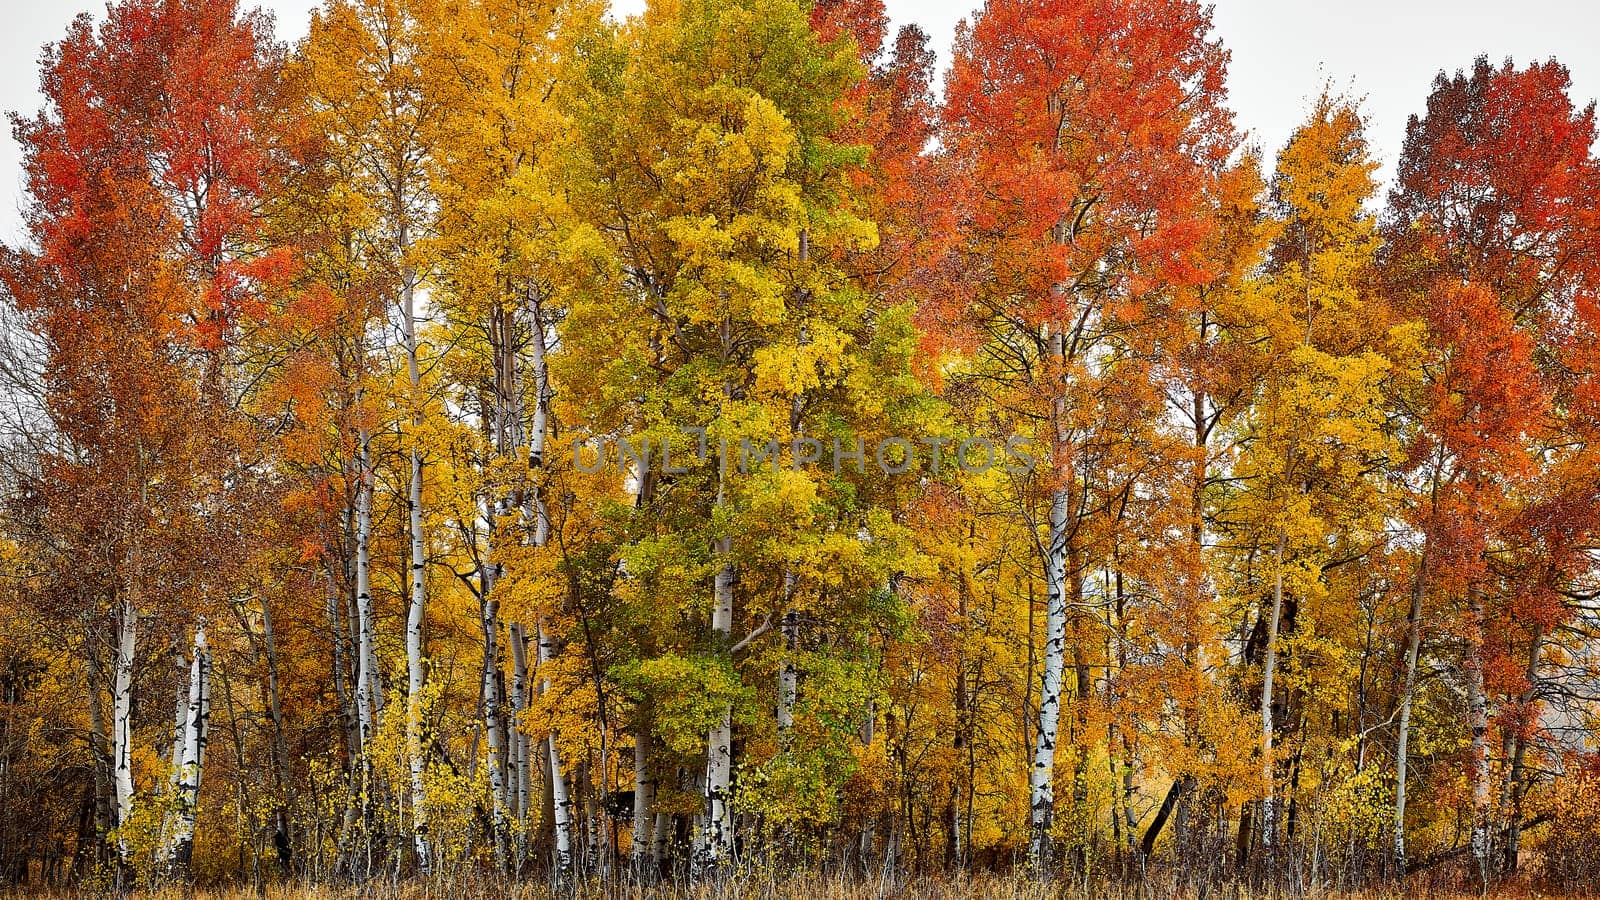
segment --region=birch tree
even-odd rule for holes
[[[547,4],[508,0],[464,4],[452,20],[440,23],[430,38],[435,64],[430,86],[441,111],[432,135],[437,151],[431,174],[440,205],[441,303],[454,328],[471,332],[473,345],[482,349],[487,390],[481,414],[491,441],[481,477],[491,510],[483,564],[494,569],[503,591],[515,591],[522,575],[514,567],[533,564],[551,534],[545,448],[551,426],[551,390],[546,355],[554,341],[570,267],[582,264],[571,247],[581,240],[557,180],[570,159],[571,123],[565,106],[579,93],[578,49],[598,27],[599,6],[591,2]],[[550,689],[548,676],[528,682],[524,625],[514,620],[534,607],[513,597],[485,616],[485,635],[499,630],[498,616],[509,616],[513,676],[506,744],[497,748],[508,776],[495,789],[496,817],[520,819],[526,814],[531,759],[523,729],[529,690],[542,696]],[[570,796],[554,733],[539,754],[555,795],[552,817],[557,870],[563,877],[572,864]],[[557,637],[547,613],[536,612],[536,672],[553,665]],[[499,697],[499,688],[485,680],[485,711],[498,718]],[[526,542],[533,553],[517,551]],[[492,742],[501,729],[490,727]]]
[[[212,663],[203,622],[195,628],[189,679],[188,700],[182,735],[182,752],[177,761],[178,783],[175,801],[177,805],[177,822],[167,854],[173,866],[180,871],[186,871],[192,858],[196,815],[208,738],[211,695],[211,673]]]
[[[1376,221],[1364,208],[1375,190],[1359,112],[1352,104],[1324,95],[1282,151],[1272,185],[1272,200],[1281,229],[1268,251],[1267,273],[1247,307],[1264,352],[1259,406],[1238,423],[1241,454],[1232,476],[1252,483],[1223,514],[1231,520],[1252,522],[1261,531],[1228,551],[1258,554],[1265,561],[1259,579],[1240,586],[1241,591],[1259,589],[1263,597],[1257,628],[1261,668],[1259,753],[1264,797],[1261,804],[1260,840],[1269,855],[1279,841],[1277,782],[1280,762],[1273,751],[1283,705],[1276,691],[1286,601],[1309,609],[1328,588],[1324,580],[1331,554],[1346,555],[1383,542],[1385,496],[1371,475],[1397,454],[1380,408],[1390,369],[1388,356],[1405,345],[1402,334],[1387,333],[1384,306],[1365,289],[1377,248]]]
[[[949,197],[952,220],[959,224],[949,255],[958,277],[940,303],[940,317],[968,336],[984,335],[990,322],[1001,328],[979,358],[1007,375],[999,402],[1045,423],[1030,436],[1049,457],[1048,467],[1018,511],[1037,524],[1034,542],[1045,581],[1046,609],[1030,770],[1030,860],[1040,875],[1050,872],[1050,841],[1056,829],[1054,785],[1066,658],[1084,675],[1082,649],[1066,646],[1090,555],[1083,526],[1095,517],[1110,489],[1095,461],[1124,423],[1097,425],[1095,409],[1108,384],[1136,382],[1134,371],[1115,372],[1123,330],[1117,315],[1138,297],[1138,277],[1155,278],[1175,287],[1196,282],[1204,267],[1190,265],[1202,233],[1200,187],[1232,149],[1231,127],[1218,103],[1225,60],[1210,37],[1210,15],[1194,4],[1169,5],[1158,18],[1134,3],[1109,11],[1094,3],[1062,2],[1041,9],[992,2],[958,34],[954,67],[948,81],[942,134],[957,183],[972,185]],[[1131,106],[1126,91],[1164,100]],[[1135,420],[1150,413],[1129,409]]]
[[[696,829],[696,867],[714,873],[729,861],[734,845],[736,701],[743,694],[738,669],[785,616],[782,567],[788,557],[796,594],[808,589],[799,571],[820,524],[804,504],[819,491],[815,473],[786,471],[770,453],[751,466],[750,452],[781,448],[799,402],[803,434],[854,449],[849,417],[813,432],[816,406],[841,389],[852,352],[864,309],[838,276],[838,262],[852,248],[871,248],[874,230],[848,207],[842,179],[860,159],[857,149],[834,145],[835,101],[859,76],[855,48],[844,40],[821,45],[799,8],[778,1],[653,7],[623,31],[626,65],[613,80],[600,82],[584,119],[592,175],[583,208],[608,242],[615,266],[601,284],[630,298],[630,311],[621,317],[586,295],[568,319],[564,353],[589,369],[566,383],[584,396],[615,397],[607,385],[634,384],[643,402],[603,400],[587,409],[594,430],[649,436],[654,473],[694,484],[692,492],[674,491],[669,506],[639,480],[638,508],[671,531],[660,539],[685,548],[695,561],[700,595],[679,595],[656,578],[663,560],[645,539],[626,553],[626,581],[669,592],[641,603],[683,602],[695,628],[657,635],[636,673],[655,672],[715,699],[692,714],[657,704],[648,719],[675,752],[691,750],[682,734],[699,731],[704,812]],[[779,489],[781,502],[760,508],[760,484]],[[662,447],[670,447],[670,467],[689,466],[684,476],[663,474]],[[704,428],[704,453],[681,430]]]
[[[1509,590],[1501,574],[1515,570],[1519,549],[1543,543],[1523,528],[1540,514],[1516,510],[1546,492],[1583,442],[1555,436],[1565,431],[1562,395],[1573,377],[1535,347],[1561,344],[1552,334],[1566,331],[1596,288],[1592,257],[1560,248],[1585,228],[1591,202],[1584,186],[1593,178],[1593,108],[1576,109],[1568,95],[1570,76],[1558,62],[1494,66],[1481,57],[1467,70],[1436,77],[1425,115],[1411,118],[1391,203],[1391,280],[1406,309],[1427,329],[1430,358],[1407,405],[1416,425],[1417,481],[1430,499],[1418,505],[1427,541],[1427,581],[1454,602],[1454,635],[1461,640],[1472,809],[1470,846],[1484,884],[1494,875],[1490,732],[1496,712],[1489,670],[1503,664],[1501,644],[1486,637],[1490,621],[1525,602],[1526,590]],[[1396,833],[1396,857],[1401,856],[1403,834]]]
[[[98,28],[84,16],[45,54],[41,83],[47,107],[17,123],[30,193],[27,249],[7,248],[0,256],[0,278],[30,331],[43,340],[44,414],[60,440],[39,462],[39,513],[88,542],[75,565],[88,565],[112,625],[100,646],[110,647],[110,791],[122,876],[132,872],[127,829],[134,827],[139,637],[164,620],[153,598],[176,612],[200,605],[190,592],[197,581],[223,594],[231,591],[228,548],[213,537],[231,531],[244,511],[248,431],[233,405],[239,389],[234,361],[241,322],[254,311],[255,292],[272,282],[254,226],[262,172],[272,164],[258,133],[276,63],[265,18],[240,14],[233,4],[129,2],[111,6]]]
[[[308,96],[328,140],[347,158],[348,194],[366,210],[366,228],[354,235],[370,268],[381,273],[392,287],[391,308],[398,316],[407,387],[401,406],[399,427],[409,465],[406,498],[409,546],[405,638],[407,679],[406,742],[410,783],[412,845],[422,870],[431,868],[421,707],[426,677],[425,647],[428,541],[425,525],[422,365],[417,291],[426,271],[417,246],[431,225],[426,140],[436,108],[425,87],[423,20],[432,20],[426,3],[359,2],[336,2],[314,16],[310,35],[302,50],[304,78]],[[382,706],[376,657],[367,654],[371,645],[370,562],[363,562],[363,546],[370,541],[372,505],[370,433],[362,432],[358,454],[356,573],[360,640],[357,685],[358,716],[372,715],[365,705]]]

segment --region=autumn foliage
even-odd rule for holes
[[[1005,877],[1201,893],[1228,880],[1271,891],[1600,886],[1579,860],[1600,850],[1595,561],[1600,520],[1600,179],[1594,106],[1576,106],[1562,65],[1477,62],[1435,80],[1385,197],[1358,102],[1325,93],[1274,157],[1236,131],[1209,7],[1190,0],[991,0],[959,29],[943,81],[920,28],[891,32],[879,0],[658,0],[621,22],[598,0],[326,0],[298,45],[277,43],[270,18],[226,0],[123,0],[78,21],[41,58],[42,111],[12,116],[27,180],[26,239],[0,250],[5,460],[0,545],[0,884],[129,891],[189,884],[418,885],[447,894],[682,885],[752,891],[798,877],[915,879],[948,892]]]

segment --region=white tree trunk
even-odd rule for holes
[[[353,759],[359,756],[359,741],[353,706],[353,699],[348,688],[346,673],[347,634],[342,610],[347,609],[348,597],[342,596],[330,561],[325,582],[326,588],[325,611],[326,625],[332,637],[332,672],[334,693],[339,707],[339,712],[347,753]]]
[[[175,689],[175,700],[174,723],[168,760],[171,769],[168,785],[169,794],[175,794],[181,779],[181,767],[184,748],[184,738],[189,702],[189,680],[187,676],[191,668],[191,664],[178,643],[174,640],[173,649],[173,658]]]
[[[183,753],[179,771],[181,775],[176,799],[177,821],[169,854],[176,871],[187,871],[191,859],[198,801],[208,735],[211,659],[202,622],[196,627],[191,665],[188,701],[183,738]]]
[[[707,816],[704,804],[692,818],[690,823],[691,845],[691,861],[698,866],[705,858]],[[694,771],[692,778],[692,792],[704,796],[706,792],[706,771],[703,767]]]
[[[530,291],[528,312],[530,321],[529,349],[533,384],[534,405],[529,435],[529,465],[537,479],[543,466],[548,431],[550,394],[547,355],[547,337],[541,297],[537,291]],[[545,742],[543,765],[548,766],[552,804],[552,820],[555,856],[554,864],[558,877],[564,877],[572,867],[572,831],[573,807],[569,783],[561,765],[557,732],[552,728]],[[538,695],[544,697],[550,690],[548,667],[555,657],[555,642],[548,619],[540,618],[536,628],[536,662],[539,668]],[[542,549],[548,544],[550,529],[550,517],[541,486],[536,482],[530,492],[528,512],[531,516],[533,546]]]
[[[798,693],[798,673],[794,658],[797,649],[799,628],[798,613],[794,606],[797,578],[794,572],[785,570],[782,581],[784,611],[782,625],[785,652],[779,669],[777,721],[781,745],[787,748],[794,726],[794,710]],[[790,401],[789,434],[791,445],[801,437],[803,427],[804,393],[797,393]],[[809,232],[803,229],[799,236],[798,257],[803,267],[809,260]],[[811,342],[807,327],[803,324],[799,328],[798,341],[802,348]],[[802,290],[797,292],[792,302],[797,311],[802,310],[807,294]]]
[[[563,877],[570,871],[572,864],[572,818],[573,806],[567,779],[562,769],[556,731],[552,728],[545,742],[551,781],[555,848],[554,864],[558,877]],[[541,671],[539,691],[541,696],[548,694],[550,687],[547,665],[554,659],[554,644],[542,620],[537,629],[537,661]]]
[[[666,860],[673,840],[676,836],[674,815],[658,809],[652,831],[652,844],[650,850],[650,862],[657,868]],[[679,766],[677,771],[676,786],[680,791],[693,786],[684,784],[688,780],[686,770]]]
[[[1261,720],[1261,736],[1260,751],[1263,781],[1267,791],[1262,804],[1262,842],[1270,855],[1276,842],[1275,795],[1275,775],[1273,753],[1274,726],[1272,704],[1273,700],[1277,644],[1283,601],[1283,564],[1286,545],[1286,530],[1280,525],[1277,536],[1274,554],[1275,568],[1272,607],[1269,615],[1264,658],[1260,716]]]
[[[1065,656],[1066,628],[1066,599],[1067,523],[1071,495],[1065,488],[1058,488],[1052,496],[1045,566],[1047,597],[1045,648],[1040,684],[1040,701],[1033,763],[1030,773],[1031,830],[1030,861],[1037,872],[1043,872],[1048,865],[1049,842],[1054,810],[1053,776],[1059,724]]]
[[[425,616],[425,550],[423,542],[421,507],[421,480],[422,470],[420,453],[413,448],[411,455],[410,521],[411,535],[411,594],[407,619],[406,642],[408,685],[406,725],[407,753],[409,762],[414,846],[421,872],[425,875],[431,872],[432,862],[426,792],[424,782],[426,756],[422,730],[422,705],[426,679],[423,640]]]
[[[502,699],[500,694],[499,673],[501,662],[498,640],[497,603],[493,595],[495,578],[493,565],[486,565],[482,581],[482,599],[481,616],[484,650],[482,696],[484,728],[488,753],[486,762],[490,785],[495,852],[498,864],[503,868],[505,863],[505,840],[507,832],[507,796],[505,782],[505,725],[502,719]]]
[[[175,706],[174,723],[168,760],[170,768],[166,797],[174,798],[178,795],[183,776],[183,759],[192,685],[191,671],[192,663],[179,644],[174,640],[173,654]],[[177,811],[175,803],[165,814],[158,843],[158,862],[164,866],[170,865]]]
[[[167,761],[170,767],[166,797],[177,797],[182,779],[182,765],[185,743],[185,732],[190,703],[191,683],[190,672],[192,664],[179,645],[174,640],[173,653],[175,707],[173,728]],[[176,809],[172,808],[164,815],[158,841],[158,862],[165,866],[170,863],[174,832],[176,827],[175,815]]]
[[[426,760],[422,729],[422,696],[425,685],[423,634],[426,612],[426,549],[423,522],[423,465],[417,432],[421,424],[420,377],[415,309],[414,275],[408,267],[403,278],[404,333],[412,404],[417,411],[413,413],[410,456],[409,508],[410,560],[410,593],[406,637],[408,696],[406,723],[407,752],[410,772],[414,846],[421,872],[426,875],[431,872],[432,861],[428,827],[427,799],[424,783]]]
[[[123,861],[127,860],[129,851],[126,835],[120,829],[129,825],[133,809],[134,787],[131,765],[132,715],[132,684],[138,614],[131,597],[124,597],[119,615],[117,647],[113,662],[112,719],[113,778],[114,785],[118,851]]]
[[[1484,686],[1483,646],[1484,642],[1484,602],[1481,587],[1474,585],[1468,589],[1468,635],[1465,664],[1470,740],[1470,772],[1472,788],[1472,815],[1471,848],[1479,868],[1480,880],[1486,882],[1489,874],[1489,833],[1490,781],[1488,746],[1487,705]]]
[[[653,840],[655,783],[649,771],[650,732],[648,723],[642,715],[635,727],[633,760],[634,776],[634,800],[630,857],[635,875],[643,875],[648,862]]]
[[[799,618],[796,609],[787,608],[783,619],[782,630],[785,648],[785,654],[779,670],[777,721],[781,741],[787,744],[794,727],[794,710],[798,694],[798,670],[793,659],[798,646]],[[784,578],[785,607],[792,601],[796,579],[793,573],[785,573]]]
[[[510,707],[507,731],[507,808],[511,818],[521,822],[525,814],[524,798],[528,776],[524,766],[526,739],[522,732],[522,715],[527,705],[527,665],[524,627],[517,623],[509,623],[507,627],[508,641],[512,659],[512,676],[509,699]]]
[[[533,380],[534,406],[529,438],[529,465],[535,469],[542,468],[547,438],[550,394],[547,355],[548,351],[544,317],[539,298],[535,292],[530,299],[530,336],[529,347]]]
[[[1425,594],[1425,577],[1429,546],[1425,543],[1418,565],[1416,577],[1413,584],[1408,624],[1409,635],[1398,719],[1398,736],[1396,752],[1396,788],[1393,830],[1393,853],[1397,876],[1404,876],[1407,862],[1405,836],[1409,731],[1414,695],[1420,643],[1422,602]]]
[[[484,647],[482,698],[484,727],[487,740],[494,840],[497,862],[503,870],[507,861],[508,823],[516,813],[518,728],[514,696],[509,723],[502,688],[502,658],[499,642],[498,602],[495,585],[503,573],[502,563],[495,559],[495,548],[501,536],[497,531],[500,517],[512,511],[512,496],[504,494],[484,498],[484,521],[487,538],[482,565],[481,621]],[[511,317],[499,306],[492,309],[486,324],[493,361],[494,407],[485,410],[496,457],[507,458],[516,446],[520,412]],[[508,630],[514,654],[520,631],[514,623]]]
[[[719,721],[709,729],[707,744],[707,761],[705,790],[706,810],[701,861],[706,868],[716,867],[726,860],[732,844],[732,822],[729,791],[731,785],[732,753],[731,707],[724,706]],[[733,587],[735,572],[732,562],[724,562],[714,578],[714,603],[712,628],[718,639],[725,643],[731,638],[734,607]],[[723,537],[717,543],[717,554],[725,559],[731,551],[731,539]]]
[[[361,753],[365,755],[375,727],[375,713],[381,706],[379,678],[375,647],[375,623],[370,584],[370,553],[373,483],[368,444],[369,435],[363,430],[358,437],[358,481],[356,499],[356,559],[355,576],[356,584],[358,648],[356,698],[358,726]]]
[[[587,788],[581,791],[585,812],[583,821],[586,843],[585,857],[587,870],[595,875],[601,883],[609,883],[610,854],[602,852],[606,816],[602,814],[598,797],[598,787],[605,782],[604,776],[597,780],[589,763],[586,761],[580,764],[577,782]],[[601,758],[609,757],[609,753],[602,748]],[[604,736],[601,748],[605,747]]]

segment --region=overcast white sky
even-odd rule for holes
[[[1520,63],[1555,56],[1572,70],[1574,97],[1582,104],[1600,95],[1600,2],[1585,0],[1346,0],[1335,4],[1306,0],[1215,0],[1215,29],[1233,54],[1229,73],[1230,103],[1242,128],[1271,153],[1279,148],[1324,83],[1365,99],[1373,144],[1389,173],[1399,149],[1407,116],[1422,108],[1435,72],[1465,67],[1481,52],[1497,61],[1509,55]],[[0,109],[33,111],[40,105],[36,64],[41,46],[59,37],[72,17],[85,10],[101,16],[106,5],[98,0],[0,0]],[[982,0],[885,0],[895,26],[915,21],[931,34],[943,70],[954,28]],[[23,202],[18,150],[7,127],[0,143],[0,240],[12,242],[20,238],[19,210]],[[303,35],[314,0],[263,0],[276,13],[280,38],[296,39]],[[640,10],[645,0],[612,0],[620,15]]]

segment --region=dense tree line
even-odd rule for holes
[[[1487,62],[1436,78],[1384,195],[1357,102],[1325,94],[1266,170],[1225,106],[1226,52],[1194,0],[990,0],[958,33],[940,97],[926,35],[911,25],[891,37],[881,0],[661,0],[622,23],[598,0],[328,0],[296,46],[275,42],[270,17],[223,0],[117,0],[99,21],[83,16],[41,58],[45,109],[12,120],[25,154],[27,241],[0,250],[6,450],[0,560],[0,881],[130,887],[179,880],[715,879],[754,863],[837,871],[1021,869],[1039,877],[1227,879],[1350,889],[1428,869],[1490,885],[1530,866],[1555,885],[1583,884],[1600,843],[1596,543],[1600,515],[1600,178],[1593,106],[1575,106],[1562,65]]]

